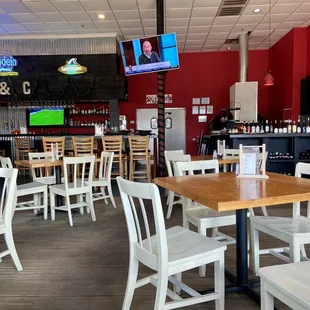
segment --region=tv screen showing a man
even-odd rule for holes
[[[157,53],[153,51],[152,50],[152,46],[150,42],[148,41],[144,41],[142,47],[143,52],[139,57],[139,63],[140,65],[153,63],[160,62],[162,62],[161,61]]]

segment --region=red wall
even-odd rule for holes
[[[296,28],[292,30],[271,48],[269,54],[269,62],[271,71],[275,81],[275,85],[269,88],[269,117],[272,119],[276,119],[291,118],[297,120],[297,118],[300,113],[300,80],[306,76],[307,70],[307,28]],[[290,111],[283,111],[283,109],[293,109]]]
[[[192,98],[210,97],[211,103],[214,107],[214,114],[218,113],[220,109],[229,107],[229,87],[239,80],[239,56],[238,52],[213,52],[209,53],[183,53],[179,55],[180,59],[180,69],[168,72],[166,76],[166,88],[165,93],[172,94],[173,103],[166,105],[170,107],[186,107],[186,152],[192,154],[197,153],[196,144],[192,139],[200,135],[202,129],[207,132],[207,123],[198,123],[198,115],[192,115]],[[158,105],[146,105],[146,94],[157,94],[157,74],[146,74],[128,77],[128,102],[120,102],[119,108],[122,115],[127,115],[128,129],[136,129],[134,124],[130,124],[130,121],[136,121],[136,109],[141,108],[154,108]],[[259,81],[259,93],[258,97],[259,107],[259,114],[268,115],[268,90],[263,85],[264,78],[268,67],[268,50],[259,50],[257,51],[249,51],[249,60],[248,81]],[[208,115],[208,122],[214,115]]]

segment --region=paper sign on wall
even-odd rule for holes
[[[158,96],[156,95],[146,95],[146,104],[157,104],[158,102]],[[172,94],[165,94],[165,103],[172,103]]]
[[[195,114],[199,114],[199,106],[193,106],[192,109],[192,114],[194,115]]]

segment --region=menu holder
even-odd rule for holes
[[[266,145],[264,144],[261,146],[243,146],[241,143],[239,146],[239,173],[238,178],[245,178],[266,179],[270,178],[266,174]]]

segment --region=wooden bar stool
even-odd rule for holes
[[[127,176],[127,160],[128,160],[127,156],[123,151],[123,137],[121,136],[104,136],[103,135],[102,140],[103,151],[108,152],[114,152],[113,163],[115,163],[118,165],[119,169],[118,171],[113,171],[112,169],[112,176],[115,177],[111,179],[116,179],[116,176],[120,176],[122,177]]]
[[[135,179],[141,179],[147,178],[148,182],[151,182],[152,178],[151,171],[151,161],[149,147],[149,136],[128,136],[130,151],[130,174],[129,178],[132,182]],[[146,165],[146,169],[144,170],[136,170],[136,165],[138,161],[145,161]]]
[[[16,155],[16,160],[26,160],[30,159],[28,157],[29,152],[35,152],[38,150],[32,149],[31,150],[30,144],[30,140],[29,136],[25,136],[27,137],[15,137],[14,140]],[[25,175],[26,170],[29,170],[29,168],[21,167],[19,167],[19,170],[23,170]]]
[[[43,148],[44,152],[52,152],[52,144],[58,144],[58,148],[59,154],[60,154],[64,155],[65,139],[65,137],[42,137]]]

